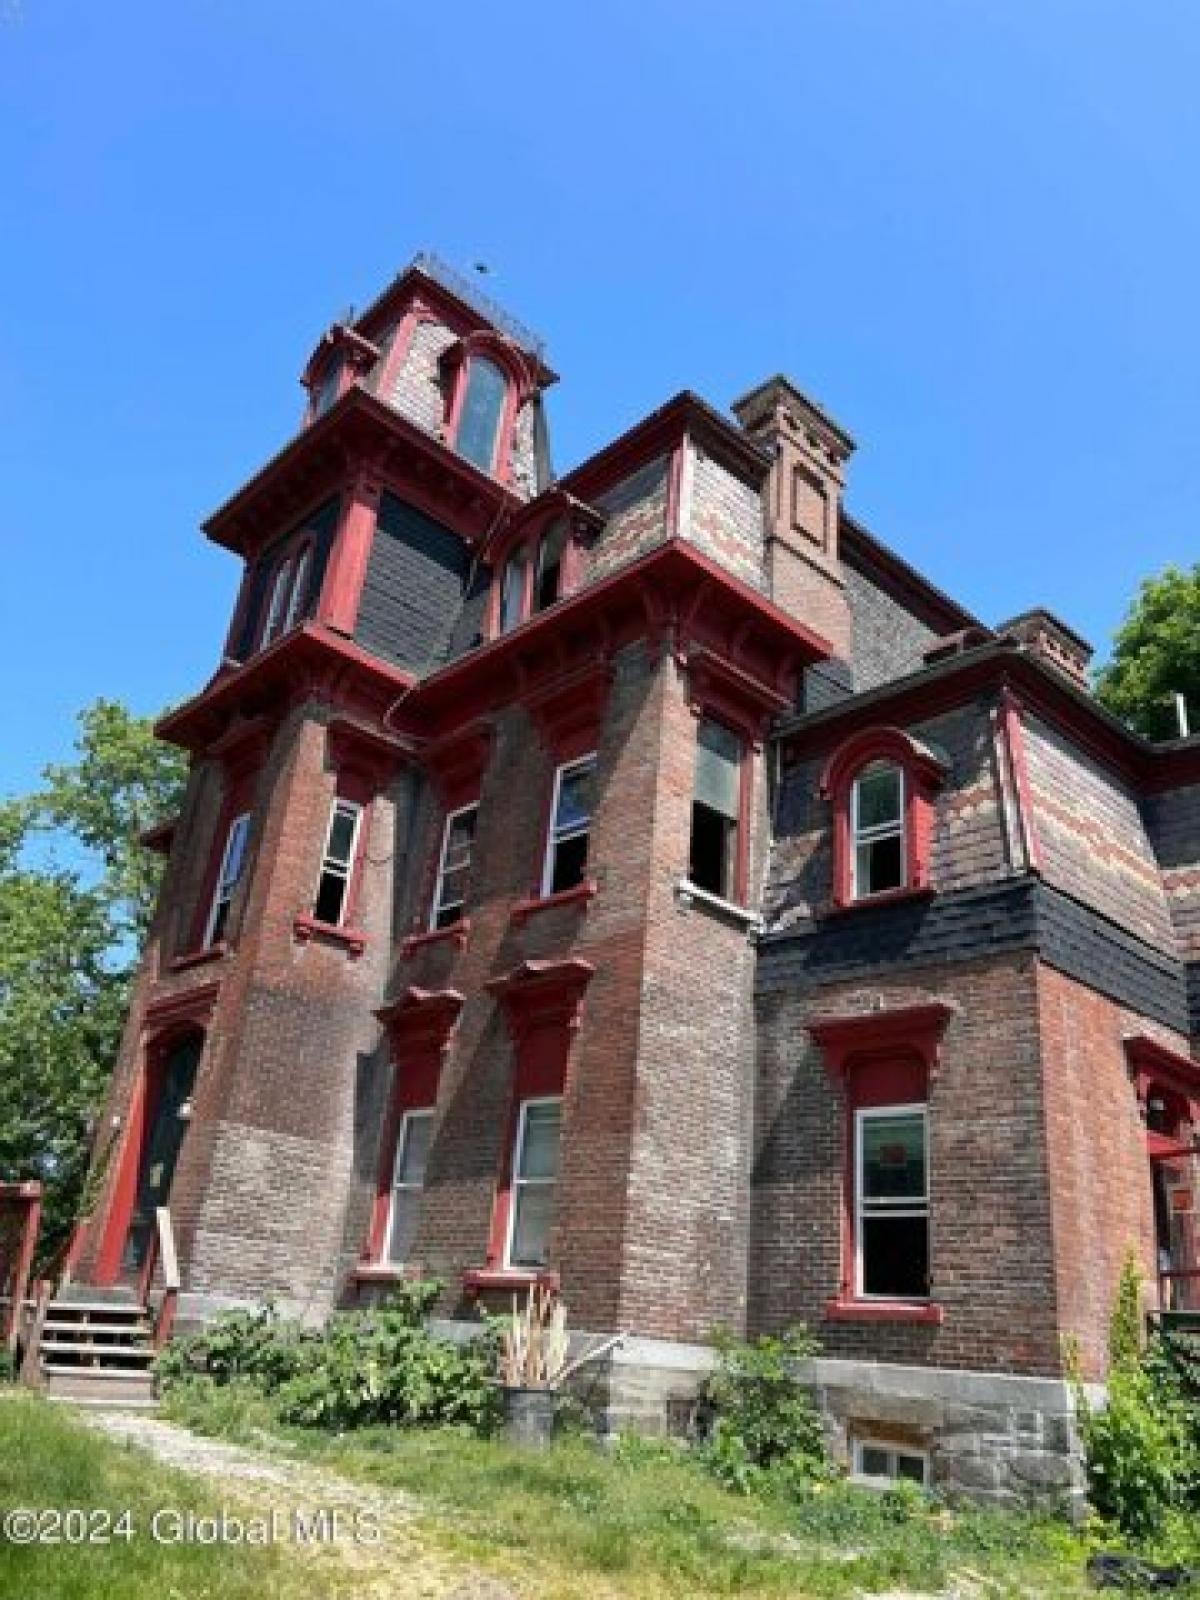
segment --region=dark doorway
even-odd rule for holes
[[[138,1278],[145,1267],[154,1235],[156,1208],[167,1205],[176,1166],[188,1124],[187,1106],[190,1101],[204,1040],[202,1034],[192,1032],[168,1045],[149,1069],[145,1123],[138,1168],[136,1195],[121,1260],[121,1277]]]

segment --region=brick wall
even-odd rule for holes
[[[1107,1334],[1121,1267],[1129,1249],[1138,1255],[1150,1283],[1156,1272],[1151,1184],[1144,1131],[1122,1041],[1124,1034],[1150,1031],[1169,1047],[1186,1051],[1186,1040],[1131,1013],[1100,994],[1050,968],[1041,967],[1037,981],[1038,1010],[1043,1040],[1046,1147],[1055,1240],[1055,1274],[1062,1333],[1078,1339],[1087,1377],[1101,1377],[1106,1364]]]
[[[758,1097],[753,1174],[753,1224],[750,1265],[750,1322],[754,1330],[774,1330],[801,1320],[819,1335],[826,1354],[965,1368],[1051,1373],[1059,1371],[1050,1211],[1042,1114],[1036,966],[1031,954],[966,964],[877,984],[864,980],[804,994],[786,989],[762,995],[759,1005]],[[957,1007],[945,1031],[939,1070],[930,1087],[931,1260],[934,1297],[946,1308],[941,1327],[826,1322],[822,1311],[841,1281],[841,1197],[845,1128],[841,1089],[830,1082],[820,1052],[804,1030],[814,1016],[923,1003],[933,998]]]
[[[690,517],[680,532],[723,566],[757,589],[766,589],[764,561],[764,530],[760,492],[737,478],[695,445],[688,445],[691,461]]]
[[[594,504],[606,516],[605,524],[590,550],[585,582],[596,581],[663,542],[667,538],[666,513],[669,460],[664,456],[654,460],[606,493],[596,497]]]
[[[1025,732],[1032,803],[1043,854],[1046,880],[1100,911],[1151,944],[1175,954],[1174,932],[1167,898],[1136,796],[1118,779],[1044,722],[1026,715]]]

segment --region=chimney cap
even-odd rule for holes
[[[784,374],[774,374],[732,402],[731,408],[746,431],[758,431],[775,419],[780,411],[790,412],[798,424],[816,434],[824,445],[836,454],[843,461],[856,449],[856,441],[819,403],[804,393]]]
[[[1045,607],[1036,607],[1012,618],[997,627],[996,633],[1015,640],[1040,658],[1072,678],[1084,688],[1088,686],[1088,667],[1094,652],[1093,646]]]

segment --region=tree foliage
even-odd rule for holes
[[[1150,739],[1171,739],[1179,734],[1174,695],[1184,695],[1194,732],[1200,730],[1200,562],[1187,571],[1171,566],[1158,576],[1145,579],[1116,637],[1112,657],[1097,677],[1096,694],[1101,703]]]
[[[184,773],[179,755],[153,740],[150,723],[112,702],[99,701],[80,715],[77,761],[48,769],[43,792],[0,803],[0,1181],[39,1178],[46,1188],[43,1255],[64,1239],[77,1212],[88,1159],[88,1131],[99,1108],[118,1047],[133,964],[154,903],[161,863],[137,844],[137,833],[178,808]]]

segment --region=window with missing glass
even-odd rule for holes
[[[495,469],[497,448],[510,382],[501,367],[485,357],[476,355],[470,359],[466,379],[466,386],[458,421],[456,444],[458,452],[485,472],[491,472]]]
[[[448,927],[461,920],[469,888],[478,808],[473,804],[452,812],[446,817],[430,924],[432,930]]]
[[[512,1172],[512,1187],[506,1265],[515,1268],[542,1268],[548,1264],[550,1238],[554,1220],[558,1175],[561,1120],[561,1099],[557,1098],[526,1099],[520,1106]]]
[[[206,949],[219,942],[225,935],[232,900],[245,868],[250,826],[250,813],[243,813],[233,819],[226,834],[206,923],[203,944]]]
[[[698,887],[727,900],[739,899],[738,871],[739,867],[742,775],[744,745],[740,737],[716,721],[703,717],[698,726],[689,856],[689,880]]]
[[[499,630],[502,634],[510,631],[525,618],[525,594],[529,561],[528,551],[523,547],[513,553],[505,564],[501,588],[499,622]]]
[[[596,757],[592,754],[559,767],[555,774],[551,819],[543,872],[542,893],[548,895],[566,891],[582,884],[586,876],[594,799]]]
[[[928,1114],[924,1104],[860,1110],[856,1113],[856,1223],[857,1293],[864,1298],[928,1299],[930,1289],[928,1161]]]
[[[879,762],[867,766],[854,781],[851,800],[852,856],[852,890],[855,900],[905,887],[904,777],[900,767],[891,763]]]
[[[402,1265],[410,1261],[418,1223],[434,1116],[434,1111],[430,1108],[404,1112],[398,1133],[384,1257],[391,1264]]]
[[[555,604],[560,598],[562,586],[562,572],[567,540],[566,524],[558,521],[550,528],[538,546],[532,604],[535,612],[541,611]]]
[[[331,926],[342,926],[347,915],[358,838],[362,817],[362,807],[354,802],[340,798],[335,801],[331,811],[314,907],[315,919]]]

